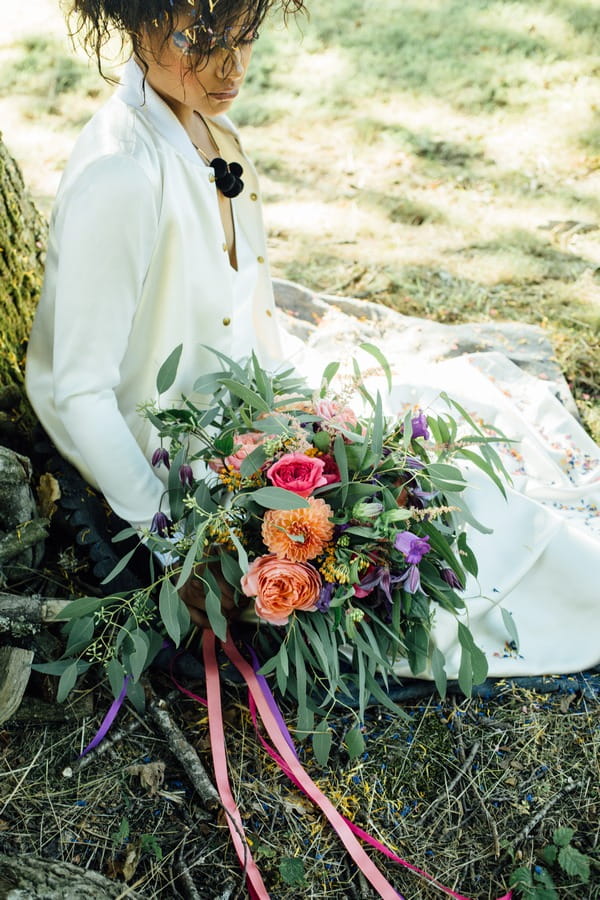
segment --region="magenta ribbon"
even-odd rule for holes
[[[92,740],[81,753],[79,756],[80,759],[89,752],[97,747],[107,734],[118,714],[125,699],[127,688],[132,676],[128,675],[124,679],[122,688],[118,697],[114,700],[106,714],[96,734]]]

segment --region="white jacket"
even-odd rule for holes
[[[157,444],[154,428],[138,411],[138,405],[156,399],[155,379],[159,367],[178,343],[184,346],[176,382],[165,401],[189,394],[198,375],[217,369],[216,358],[200,345],[209,345],[231,356],[235,315],[233,281],[212,171],[202,162],[177,117],[148,84],[142,86],[142,72],[134,62],[129,62],[120,88],[89,122],[78,139],[62,179],[52,216],[44,287],[29,343],[26,382],[33,408],[60,452],[104,495],[117,514],[137,527],[148,526],[164,495],[163,471],[152,469],[149,460]],[[273,366],[282,359],[255,171],[241,149],[235,129],[225,116],[212,120],[219,147],[226,160],[238,159],[244,167],[245,191],[233,200],[235,214],[259,262],[252,314],[255,333],[248,335],[248,349],[253,346],[263,365]]]

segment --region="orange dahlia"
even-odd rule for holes
[[[290,510],[270,510],[265,513],[262,528],[263,541],[270,551],[279,557],[294,561],[303,562],[319,555],[333,536],[332,509],[323,499],[308,497],[309,507]],[[293,540],[300,536],[303,540]]]

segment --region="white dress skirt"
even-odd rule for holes
[[[446,326],[405,316],[374,304],[331,297],[318,297],[288,282],[274,285],[285,329],[304,342],[300,353],[290,346],[289,357],[314,382],[328,362],[355,356],[361,366],[373,368],[373,357],[357,348],[365,340],[378,345],[392,366],[394,387],[389,398],[389,412],[402,414],[410,407],[449,412],[439,395],[444,390],[471,413],[518,442],[498,447],[513,481],[505,499],[494,484],[477,469],[462,465],[470,485],[463,495],[475,518],[493,531],[488,535],[468,526],[469,543],[479,561],[478,579],[470,577],[463,595],[467,609],[464,620],[489,661],[489,677],[524,676],[578,672],[600,664],[600,451],[572,413],[576,412],[570,393],[552,358],[552,350],[540,329],[515,323],[502,326]],[[437,608],[431,638],[445,655],[447,677],[456,678],[461,658],[455,618]],[[519,649],[515,650],[503,621],[502,607],[511,613],[519,635]],[[412,676],[407,663],[401,660],[396,667],[398,676]],[[431,679],[429,670],[418,676]]]

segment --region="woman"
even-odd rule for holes
[[[117,515],[139,529],[149,528],[163,497],[165,472],[150,465],[156,443],[151,425],[140,416],[138,406],[154,399],[157,368],[182,340],[184,349],[172,395],[189,394],[199,373],[215,366],[205,344],[236,358],[255,350],[264,366],[274,367],[284,357],[276,323],[257,179],[226,114],[241,89],[261,22],[275,0],[221,0],[217,3],[166,0],[98,3],[78,0],[71,6],[99,60],[104,37],[115,32],[131,42],[133,55],[126,66],[119,89],[83,130],[65,171],[53,211],[44,287],[29,345],[26,387],[37,415],[60,453],[104,496]],[[243,168],[243,191],[237,174],[220,179],[210,163],[216,156]],[[302,0],[281,0],[283,9],[302,8]]]
[[[61,184],[53,215],[45,285],[29,348],[27,383],[34,409],[61,453],[105,496],[118,515],[140,529],[148,528],[164,494],[164,471],[150,464],[157,445],[150,424],[137,413],[139,405],[154,399],[156,371],[173,348],[183,342],[183,355],[171,396],[189,395],[196,376],[214,365],[206,344],[237,358],[253,349],[267,368],[291,356],[276,325],[256,175],[242,151],[237,134],[226,116],[243,83],[258,30],[271,0],[98,2],[74,2],[90,43],[99,55],[103,38],[115,31],[131,40],[133,53],[118,91],[82,132]],[[600,454],[543,383],[526,375],[499,354],[477,354],[431,367],[418,365],[399,320],[391,316],[383,349],[395,366],[396,384],[390,400],[393,412],[415,403],[434,406],[444,388],[485,419],[524,442],[506,455],[516,484],[507,503],[472,471],[469,501],[476,518],[495,529],[493,534],[473,534],[471,541],[481,563],[479,579],[465,586],[471,630],[488,656],[491,675],[522,675],[572,671],[598,663],[600,544],[598,521]],[[309,340],[320,362],[347,354],[362,336],[359,320],[330,309],[331,314]],[[458,672],[460,653],[455,622],[439,611],[433,634],[452,678]],[[513,614],[523,640],[520,653],[506,650],[502,607]],[[202,585],[194,579],[183,591],[195,622],[204,623]],[[302,0],[290,0],[281,6],[301,8]],[[399,674],[411,674],[400,663]]]

